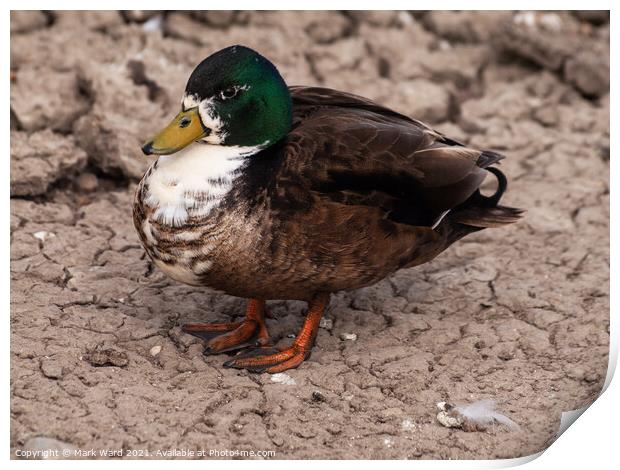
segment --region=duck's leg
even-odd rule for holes
[[[302,327],[296,338],[291,346],[278,350],[271,348],[258,348],[247,353],[243,353],[224,363],[225,367],[241,369],[246,369],[252,372],[259,372],[276,373],[298,367],[303,361],[309,357],[316,337],[320,320],[329,302],[329,294],[318,294],[309,304],[309,309]]]
[[[182,331],[200,338],[206,341],[204,353],[206,355],[215,354],[256,345],[266,345],[269,341],[269,337],[265,322],[265,301],[260,299],[249,299],[247,306],[245,319],[239,322],[223,323],[190,323],[182,325]]]

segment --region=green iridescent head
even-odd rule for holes
[[[192,73],[188,81],[183,99],[181,111],[167,128],[144,145],[143,150],[146,154],[171,154],[198,140],[217,145],[234,146],[269,146],[284,137],[290,131],[292,115],[291,98],[286,84],[273,64],[255,51],[244,46],[236,45],[219,51],[202,61]]]

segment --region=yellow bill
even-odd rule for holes
[[[197,107],[180,112],[167,127],[143,145],[142,150],[145,155],[157,154],[158,155],[166,155],[174,153],[194,142],[209,134],[210,130],[203,126],[198,111]]]

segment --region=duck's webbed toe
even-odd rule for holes
[[[270,373],[277,373],[298,367],[302,362],[310,356],[310,349],[302,349],[294,344],[287,348],[279,349],[266,347],[256,348],[238,355],[234,358],[224,363],[225,367],[240,369],[248,369],[250,372],[259,373],[265,372]]]
[[[261,346],[269,343],[269,336],[266,328],[264,316],[265,312],[265,304],[264,300],[251,299],[248,303],[245,320],[239,322],[223,323],[189,323],[182,326],[183,331],[206,341],[205,348],[203,354],[208,355],[222,353],[257,345]]]
[[[270,373],[277,373],[298,367],[303,361],[309,357],[316,337],[320,320],[329,301],[329,294],[322,293],[317,295],[309,304],[309,309],[302,328],[291,346],[281,349],[262,347],[256,348],[238,355],[224,363],[224,367],[244,369],[257,373],[265,372]]]

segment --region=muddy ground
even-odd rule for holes
[[[11,17],[11,451],[56,448],[148,450],[274,450],[276,458],[510,458],[535,453],[552,443],[563,411],[579,408],[596,399],[606,374],[609,336],[609,26],[605,13],[451,12],[261,12],[158,13],[153,12],[12,12]],[[237,42],[253,47],[273,60],[290,84],[324,85],[364,95],[428,122],[456,139],[506,154],[502,167],[511,180],[505,203],[529,210],[520,224],[470,235],[428,265],[400,272],[372,287],[335,295],[310,361],[282,376],[254,375],[221,367],[226,356],[203,357],[200,341],[179,331],[180,322],[222,320],[243,315],[244,301],[173,282],[149,264],[135,234],[131,218],[132,192],[148,163],[138,145],[176,113],[187,77],[196,63],[214,51]],[[436,419],[436,402],[467,403],[481,399],[495,399],[498,409],[520,426],[515,430],[497,424],[474,432],[444,428]],[[301,326],[303,303],[272,302],[268,327],[283,342]]]

